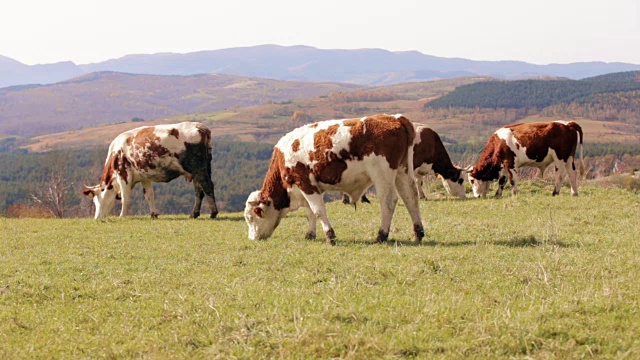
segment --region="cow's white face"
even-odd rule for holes
[[[455,181],[438,176],[442,181],[444,187],[448,194],[451,196],[457,197],[462,199],[466,198],[465,189],[463,183],[463,178],[461,177],[456,181]]]
[[[83,194],[89,197],[93,201],[95,208],[95,214],[94,218],[99,219],[107,217],[115,205],[115,201],[118,193],[112,185],[110,189],[105,185],[97,185],[92,187],[87,187],[83,192]]]
[[[260,201],[260,191],[254,191],[249,196],[246,202],[244,214],[248,227],[248,238],[251,240],[260,240],[269,238],[279,224],[281,217],[281,212],[275,209],[272,201],[268,201],[265,203]]]
[[[470,170],[469,171],[468,176],[468,180],[471,185],[474,197],[478,198],[481,197],[486,197],[487,193],[488,193],[491,182],[492,181],[484,181],[476,179],[471,175]]]

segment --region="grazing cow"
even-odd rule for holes
[[[442,141],[437,133],[425,125],[415,123],[416,137],[414,148],[414,167],[416,175],[418,190],[421,199],[427,199],[422,188],[423,180],[426,175],[435,175],[441,179],[444,187],[449,195],[460,198],[465,198],[465,189],[463,185],[464,179],[462,175],[463,170],[455,166],[451,161]]]
[[[462,175],[463,170],[457,167],[452,163],[444,145],[437,133],[425,125],[414,123],[416,134],[413,150],[414,152],[413,163],[418,193],[420,199],[427,199],[422,188],[424,178],[428,175],[435,175],[441,179],[444,187],[449,195],[460,198],[465,198],[465,189],[463,185],[464,179]],[[347,195],[343,194],[343,203],[347,204],[350,202]],[[366,197],[364,195],[361,201],[365,202]]]
[[[553,122],[523,123],[511,125],[498,129],[490,138],[475,166],[469,168],[468,178],[475,197],[485,197],[492,181],[498,179],[499,187],[495,196],[501,196],[507,177],[513,188],[513,194],[517,194],[517,169],[523,167],[535,167],[539,169],[541,178],[545,169],[553,162],[556,172],[556,181],[552,196],[558,195],[566,172],[570,179],[572,195],[577,196],[578,192],[576,168],[574,163],[577,145],[581,147],[580,156],[583,160],[583,133],[581,127],[573,121],[555,121]],[[583,173],[584,166],[581,160],[581,173]]]
[[[296,129],[282,137],[274,148],[270,165],[261,190],[251,193],[247,200],[244,214],[248,227],[249,240],[269,238],[287,212],[306,206],[309,224],[306,239],[314,239],[316,235],[316,220],[320,219],[328,244],[335,244],[335,233],[327,216],[323,196],[325,191],[342,191],[358,200],[369,186],[374,185],[381,204],[382,220],[376,242],[387,241],[392,218],[399,194],[406,206],[412,219],[416,242],[420,242],[424,235],[413,174],[413,144],[415,133],[412,123],[402,115],[377,115],[356,119],[329,120],[307,125]]]
[[[197,122],[186,122],[177,124],[139,127],[122,133],[115,138],[110,145],[100,183],[83,191],[83,193],[93,199],[96,208],[95,219],[106,217],[114,207],[116,198],[122,200],[121,218],[127,214],[130,204],[132,190],[137,183],[142,183],[144,195],[149,205],[152,218],[156,218],[159,214],[154,201],[153,182],[168,182],[182,175],[189,181],[193,181],[196,196],[191,218],[197,218],[200,214],[202,199],[207,196],[212,218],[216,217],[218,210],[215,202],[214,187],[211,177],[211,149],[210,145],[211,133],[207,127]]]

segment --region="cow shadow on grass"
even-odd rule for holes
[[[363,239],[347,240],[342,243],[364,245],[388,246],[390,247],[398,246],[421,247],[419,246],[432,247],[436,246],[445,247],[456,247],[484,245],[492,245],[516,248],[536,247],[545,246],[552,246],[562,248],[572,248],[579,247],[579,244],[567,243],[556,240],[539,240],[534,236],[518,236],[505,240],[499,240],[487,242],[483,241],[472,241],[468,240],[451,242],[451,241],[442,242],[432,239],[424,240],[418,244],[412,240],[400,240],[391,238],[386,242],[382,244],[375,243],[371,240]],[[336,240],[340,244],[340,239]]]

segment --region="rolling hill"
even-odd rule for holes
[[[403,113],[413,121],[427,124],[435,130],[448,142],[484,144],[487,138],[497,127],[516,122],[547,121],[566,118],[576,119],[584,128],[586,142],[640,143],[640,125],[619,120],[611,119],[604,121],[586,116],[572,115],[565,108],[549,113],[551,108],[533,111],[513,109],[488,109],[455,107],[443,109],[425,106],[457,88],[472,84],[480,84],[492,79],[479,77],[468,77],[455,79],[353,89],[298,100],[267,103],[224,111],[186,114],[160,118],[138,123],[127,122],[33,137],[24,148],[36,152],[58,149],[76,149],[106,145],[120,132],[142,125],[188,121],[200,121],[210,127],[214,138],[222,140],[275,143],[283,134],[302,124],[326,119],[356,117],[368,114],[383,113]],[[633,114],[640,116],[640,110]]]
[[[293,46],[259,45],[188,53],[184,54],[166,53],[130,55],[97,63],[79,65],[69,62],[29,66],[0,55],[0,87],[37,83],[48,84],[95,72],[110,71],[143,74],[166,75],[191,75],[203,73],[213,73],[284,80],[355,83],[365,85],[379,85],[452,78],[464,76],[489,76],[504,79],[535,78],[549,76],[577,79],[615,72],[640,70],[640,65],[620,63],[586,62],[580,63],[539,65],[518,61],[479,61],[457,58],[447,58],[428,55],[415,51],[393,52],[381,49],[355,49],[351,50],[321,49],[308,46]]]
[[[72,80],[45,86],[22,86],[0,89],[0,135],[10,135],[28,137],[131,120],[133,118],[150,119],[194,113],[203,113],[276,101],[285,101],[322,95],[340,91],[347,91],[360,87],[355,85],[330,83],[310,83],[295,81],[283,81],[227,75],[201,75],[179,76],[140,75],[110,72],[100,72],[79,77]]]

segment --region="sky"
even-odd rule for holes
[[[392,51],[414,50],[430,55],[478,60],[517,60],[540,64],[594,61],[640,63],[640,0],[395,0],[391,1],[367,0],[271,0],[173,0],[4,0],[0,14],[0,54],[29,65],[67,61],[83,64],[121,57],[128,54],[149,54],[161,52],[182,53],[266,44],[312,46],[323,49],[347,49],[380,48]]]

